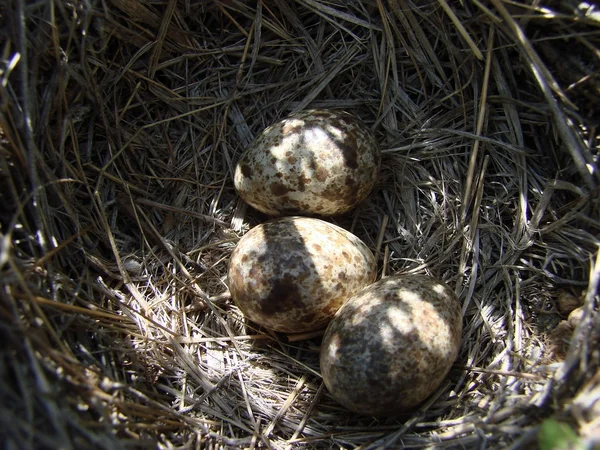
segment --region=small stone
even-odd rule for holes
[[[576,328],[581,321],[583,317],[584,313],[584,309],[582,305],[572,311],[571,312],[568,317],[568,323],[574,328]]]
[[[560,314],[564,316],[568,316],[571,312],[581,305],[581,299],[565,291],[561,291],[558,296],[557,301],[557,308]]]

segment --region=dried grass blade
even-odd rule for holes
[[[132,283],[130,275],[124,266],[117,247],[115,239],[107,218],[99,192],[97,190],[94,194],[94,199],[99,216],[105,232],[108,239],[120,273],[127,287],[136,300],[144,310],[145,314],[149,312],[150,308],[149,304],[143,297],[135,285]]]
[[[488,44],[488,49],[482,84],[482,90],[479,102],[479,108],[475,135],[481,136],[487,110],[487,95],[489,84],[490,71],[493,58],[494,26],[489,29]],[[466,215],[472,199],[472,194],[473,179],[476,168],[479,149],[479,140],[475,140],[473,144],[473,148],[471,153],[470,160],[465,182],[465,190],[463,196],[463,203],[461,215],[462,221],[466,220]]]
[[[338,60],[334,66],[324,78],[320,81],[318,85],[313,88],[296,107],[294,111],[300,111],[306,108],[329,84],[337,75],[345,69],[348,64],[352,62],[354,56],[358,53],[358,49],[357,45],[353,45],[344,55],[343,57]]]
[[[543,62],[540,58],[520,27],[500,0],[490,0],[501,15],[516,38],[529,62],[531,71],[535,77],[551,111],[560,134],[564,143],[572,157],[575,164],[581,176],[589,189],[593,190],[600,180],[600,172],[596,166],[592,156],[575,134],[566,116],[554,96],[553,91],[561,98],[565,97]]]
[[[382,31],[381,28],[371,23],[365,21],[356,17],[351,14],[342,11],[326,5],[316,0],[297,0],[302,3],[303,3],[307,6],[312,8],[322,14],[339,19],[344,20],[353,24],[357,25],[373,30],[378,31]]]
[[[411,5],[404,0],[389,0],[390,5],[401,25],[400,29],[407,34],[411,45],[403,45],[409,52],[411,58],[414,62],[414,66],[427,73],[430,79],[436,86],[440,86],[444,84],[441,78],[445,78],[445,72],[438,57],[429,40],[428,34],[422,28],[420,22],[413,13]],[[423,79],[420,83],[424,84]]]
[[[122,321],[127,319],[120,315],[119,315],[114,312],[110,312],[106,310],[84,308],[79,306],[59,302],[54,300],[48,299],[38,296],[31,297],[24,297],[22,298],[34,301],[39,304],[52,307],[53,308],[77,314],[87,315],[87,316],[106,319],[114,321]]]
[[[483,56],[481,52],[465,28],[448,3],[444,0],[438,0],[438,2],[442,8],[450,18],[452,22],[455,26],[462,37],[467,43],[473,52],[477,59],[483,60]]]
[[[296,399],[298,395],[303,387],[307,379],[306,375],[302,375],[298,380],[294,388],[290,393],[275,416],[266,428],[263,433],[264,437],[269,437],[272,432],[279,421],[287,412]]]
[[[325,386],[323,382],[321,382],[313,398],[297,428],[291,438],[287,445],[286,450],[292,449],[291,445],[298,437],[302,432],[312,412],[317,405],[322,394],[324,390]]]
[[[174,15],[177,2],[176,0],[169,0],[166,10],[161,20],[161,22],[157,37],[150,58],[148,70],[149,78],[154,78],[156,70],[156,67],[162,55],[163,44],[166,38],[170,23],[173,16]]]

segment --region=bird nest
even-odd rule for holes
[[[8,1],[0,5],[0,176],[1,378],[0,436],[9,448],[363,448],[576,448],[598,447],[600,431],[600,322],[597,309],[600,272],[600,182],[597,126],[600,109],[600,13],[587,3],[548,0],[540,2],[354,1],[122,0]],[[228,294],[225,274],[230,253],[246,230],[268,219],[239,201],[231,178],[237,158],[260,130],[292,112],[310,108],[340,108],[361,117],[375,133],[383,151],[382,169],[374,193],[359,207],[345,216],[327,219],[359,235],[378,257],[380,276],[395,273],[425,273],[443,279],[459,296],[464,319],[461,351],[446,380],[426,402],[401,416],[378,420],[349,412],[334,401],[322,384],[318,362],[320,336],[277,335],[245,321]]]

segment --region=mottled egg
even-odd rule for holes
[[[290,333],[296,333],[314,330],[324,327],[335,313],[346,300],[376,278],[376,261],[371,251],[359,238],[342,228],[319,219],[300,217],[286,217],[264,223],[253,228],[243,236],[232,253],[228,271],[228,283],[233,300],[246,317],[256,323],[272,330]]]
[[[374,187],[379,170],[381,156],[377,141],[368,127],[351,113],[329,110],[310,110],[294,114],[267,128],[250,144],[237,163],[234,178],[234,186],[242,199],[258,210],[271,215],[305,214],[310,215],[337,215],[349,211],[367,197]]]
[[[374,416],[395,415],[419,404],[437,389],[449,371],[458,354],[462,330],[461,308],[453,291],[444,283],[428,276],[416,275],[395,275],[383,279],[367,287],[351,298],[339,309],[326,330],[321,349],[320,366],[324,382],[331,395],[341,404],[353,411]]]

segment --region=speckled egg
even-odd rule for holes
[[[347,112],[328,110],[310,110],[294,114],[267,128],[254,140],[241,157],[236,166],[234,180],[235,189],[245,201],[258,210],[271,215],[305,214],[310,215],[337,215],[349,211],[366,198],[374,187],[379,170],[381,156],[377,141],[368,127],[356,117]]]
[[[458,354],[462,330],[461,308],[453,291],[444,283],[428,276],[416,275],[394,275],[372,284],[347,301],[336,314],[328,326],[321,346],[320,365],[324,382],[331,395],[341,404],[353,411],[374,416],[386,416],[398,414],[421,403],[438,388],[450,369]]]
[[[376,261],[371,251],[360,239],[342,228],[319,219],[299,217],[287,217],[266,222],[251,229],[238,243],[231,257],[228,272],[228,283],[233,300],[246,317],[256,323],[272,330],[290,333],[306,332],[324,327],[335,313],[346,300],[376,278]]]

